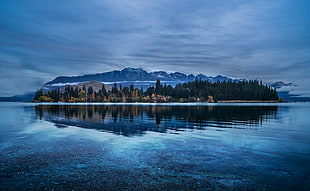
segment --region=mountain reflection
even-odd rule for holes
[[[113,133],[126,136],[141,135],[148,131],[160,132],[164,133],[170,130],[181,131],[187,129],[204,129],[208,127],[225,128],[250,128],[255,129],[261,125],[265,121],[275,118],[277,111],[277,106],[153,106],[125,105],[39,105],[35,107],[37,115],[40,119],[46,120],[54,123],[57,127],[62,128],[70,125],[85,128],[96,129],[102,131],[113,132]]]

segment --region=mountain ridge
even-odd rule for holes
[[[202,80],[212,82],[220,81],[220,82],[229,80],[234,81],[240,81],[244,79],[234,79],[224,76],[219,75],[215,77],[209,77],[203,74],[194,75],[192,74],[186,74],[179,72],[168,73],[164,71],[160,71],[148,72],[140,68],[125,68],[121,70],[115,70],[108,72],[92,74],[88,74],[80,76],[61,76],[57,77],[53,80],[48,82],[43,85],[43,90],[47,91],[61,87],[67,85],[75,85],[83,82],[92,81],[96,81],[104,83],[110,85],[116,82],[118,85],[127,86],[134,84],[137,88],[144,87],[149,87],[155,84],[156,80],[158,79],[165,84],[174,86],[178,83],[190,82],[196,80]]]

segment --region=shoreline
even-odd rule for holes
[[[216,102],[217,103],[288,103],[284,101],[272,100],[224,100]]]
[[[144,106],[142,105],[159,106],[200,106],[198,105],[205,106],[214,106],[219,105],[217,106],[224,105],[234,105],[238,104],[243,105],[271,105],[286,104],[290,102],[262,101],[239,101],[239,102],[235,100],[234,101],[230,100],[231,101],[217,102],[212,103],[208,102],[186,102],[188,103],[180,102],[170,102],[164,103],[156,102],[158,103],[146,102],[96,102],[78,102],[74,103],[64,102],[39,102],[33,103],[35,102],[30,102],[30,104],[37,105],[139,105]]]

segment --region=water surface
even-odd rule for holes
[[[1,167],[0,182],[0,190],[137,190],[310,190],[310,129],[309,125],[310,104],[191,104],[185,105],[177,104],[145,105],[141,104],[135,105],[120,104],[84,105],[50,104],[46,105],[14,103],[3,103],[0,107],[0,163]]]

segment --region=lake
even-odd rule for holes
[[[310,190],[310,103],[255,104],[87,104],[42,104],[20,103],[1,103],[0,110],[0,190]]]

